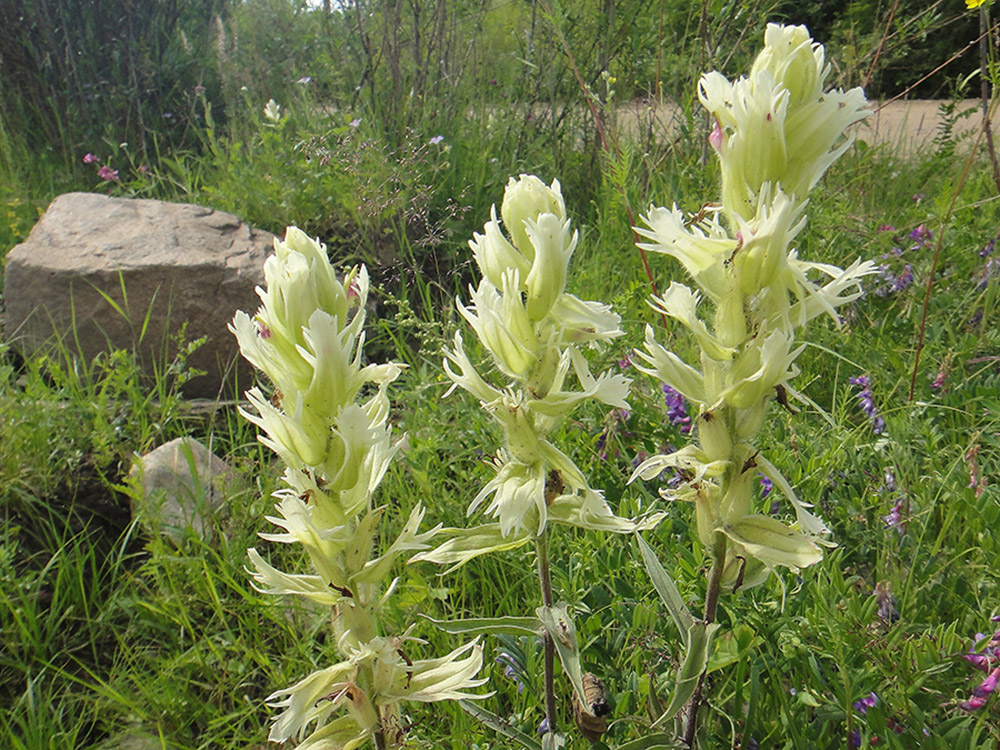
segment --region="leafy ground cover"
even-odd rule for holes
[[[810,205],[810,225],[798,240],[803,257],[843,265],[864,257],[881,266],[837,331],[823,323],[800,358],[797,384],[814,405],[769,411],[762,446],[830,525],[838,546],[822,563],[721,601],[721,632],[709,661],[707,747],[864,747],[981,748],[1000,744],[1000,698],[990,694],[975,711],[968,704],[988,673],[976,667],[1000,616],[1000,495],[1000,336],[996,327],[998,201],[989,163],[980,146],[963,180],[971,140],[944,126],[936,140],[913,154],[860,140],[831,171]],[[262,595],[248,585],[246,548],[258,545],[279,471],[237,411],[222,406],[211,419],[191,415],[170,385],[144,382],[127,351],[79,364],[63,350],[25,363],[5,348],[0,365],[0,746],[19,748],[120,747],[127,736],[170,748],[265,747],[268,694],[329,662],[335,650],[325,611]],[[508,175],[528,170],[560,181],[582,229],[569,284],[580,297],[613,302],[629,335],[596,354],[595,368],[615,367],[634,379],[628,411],[588,406],[558,437],[621,516],[658,507],[655,482],[625,485],[641,458],[688,440],[683,406],[629,363],[644,324],[663,325],[646,303],[651,287],[633,242],[628,211],[675,202],[694,212],[718,183],[717,166],[702,157],[703,124],[692,110],[674,140],[616,137],[613,105],[603,107],[612,155],[602,152],[585,107],[566,108],[573,127],[556,130],[557,115],[473,118],[439,129],[403,128],[394,140],[370,110],[326,112],[304,93],[275,118],[264,115],[266,99],[247,97],[241,118],[218,124],[202,99],[196,142],[145,164],[113,138],[89,172],[25,171],[23,159],[0,160],[8,174],[4,248],[26,233],[45,198],[72,187],[111,189],[120,194],[204,201],[275,230],[293,222],[329,241],[336,263],[371,262],[379,299],[367,356],[410,365],[392,388],[392,422],[409,437],[378,493],[403,519],[416,498],[428,508],[427,522],[463,527],[470,497],[490,476],[481,450],[497,441],[492,423],[472,400],[446,392],[440,353],[459,325],[452,301],[471,277],[467,240],[484,222]],[[645,735],[668,701],[682,647],[644,569],[636,542],[577,530],[552,537],[552,581],[576,617],[584,668],[603,677],[612,711],[604,745],[613,748]],[[127,471],[133,455],[185,433],[199,437],[253,478],[254,491],[234,497],[210,544],[192,534],[176,547],[129,521]],[[530,554],[518,551],[476,559],[446,576],[432,565],[397,566],[401,588],[383,616],[394,622],[528,613],[540,602]],[[544,714],[538,639],[497,636],[486,641],[491,710],[531,737]],[[687,506],[666,506],[667,518],[645,537],[690,603],[704,599],[704,560]],[[450,703],[409,707],[414,748],[516,747]],[[429,656],[457,645],[428,622],[418,628]],[[651,275],[661,289],[680,274],[665,258],[654,258]],[[558,686],[562,722],[571,725],[569,687]],[[274,548],[270,560],[295,568],[294,552]],[[118,170],[117,180],[97,177],[99,165]],[[766,509],[770,487],[759,483],[759,503]],[[922,349],[917,349],[926,299],[927,317]]]

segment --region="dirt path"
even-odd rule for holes
[[[912,154],[924,148],[930,147],[944,120],[941,107],[949,102],[938,100],[922,100],[904,101],[900,100],[883,105],[873,103],[874,114],[858,126],[858,138],[873,144],[890,144],[901,154]],[[634,135],[638,134],[639,128],[649,128],[651,122],[654,129],[674,132],[678,123],[677,108],[670,104],[651,108],[648,103],[635,102],[619,110],[619,126]],[[981,125],[980,105],[979,100],[964,100],[957,105],[956,113],[969,113],[956,119],[954,131],[958,135],[973,134]],[[994,132],[1000,140],[1000,115],[992,123]]]
[[[894,101],[877,109],[873,115],[859,128],[859,138],[871,138],[876,143],[887,143],[896,145],[903,151],[912,151],[931,144],[944,122],[940,107],[949,102],[937,100]],[[959,135],[975,134],[982,124],[980,100],[964,100],[958,104],[955,113],[959,115],[954,127],[954,134]],[[991,123],[994,134],[1000,133],[996,117]]]

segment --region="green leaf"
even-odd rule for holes
[[[482,707],[473,701],[465,700],[458,700],[459,706],[474,718],[496,732],[519,743],[530,750],[542,750],[542,745],[532,736],[514,727],[506,720]]]
[[[681,739],[662,733],[655,733],[617,746],[617,750],[677,750],[686,747]]]
[[[744,659],[751,648],[761,640],[748,625],[738,624],[731,631],[715,637],[707,667],[708,674]]]
[[[687,651],[683,662],[678,672],[676,687],[669,704],[662,716],[654,723],[655,727],[672,718],[685,706],[694,693],[700,677],[707,667],[710,647],[713,634],[720,626],[715,623],[706,623],[702,621],[696,621],[687,632]]]
[[[636,536],[645,567],[654,587],[667,608],[682,635],[686,635],[694,624],[695,620],[686,606],[673,580],[665,570],[660,563],[651,547],[637,534]]]
[[[504,634],[516,636],[528,635],[537,637],[541,630],[541,624],[537,618],[531,617],[514,617],[472,618],[448,621],[437,620],[425,615],[420,616],[430,621],[434,626],[443,631],[452,634]]]
[[[589,704],[585,697],[582,678],[575,627],[569,615],[567,605],[559,604],[552,607],[543,606],[536,609],[536,613],[543,628],[550,636],[554,644],[564,671],[569,678],[581,706],[587,708]]]

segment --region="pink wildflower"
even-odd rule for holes
[[[105,181],[118,181],[119,177],[119,172],[105,165],[99,168],[98,172],[98,176]]]
[[[85,154],[82,160],[84,164],[90,164],[98,162],[99,160],[97,156],[93,154],[88,152],[89,153]]]

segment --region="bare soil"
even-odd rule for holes
[[[958,137],[974,137],[982,122],[979,99],[960,101],[949,118],[942,108],[951,105],[947,100],[898,100],[883,104],[872,102],[873,115],[857,126],[857,137],[874,145],[888,144],[902,154],[911,154],[929,148],[948,120],[952,119],[952,134]],[[621,108],[618,113],[618,125],[634,136],[648,128],[676,134],[680,120],[678,108],[674,104],[653,105],[647,101],[635,101]],[[992,120],[994,135],[1000,134],[1000,116]]]
[[[904,151],[912,151],[931,144],[935,136],[940,133],[946,119],[941,109],[950,102],[939,100],[919,100],[905,101],[899,100],[879,106],[876,102],[873,115],[859,127],[858,137],[876,143],[887,143],[895,145]],[[959,102],[951,117],[956,117],[952,133],[956,136],[975,136],[976,131],[982,127],[981,104],[979,100],[966,100]],[[996,118],[991,123],[994,135],[1000,132]]]

